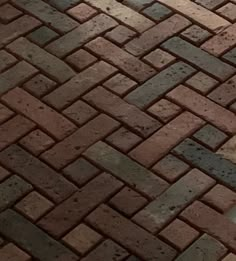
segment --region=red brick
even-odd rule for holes
[[[116,27],[111,31],[107,33],[106,33],[105,37],[114,42],[117,44],[121,44],[122,45],[130,40],[130,39],[136,35],[136,33],[128,28],[122,25],[120,25]]]
[[[129,155],[136,160],[146,166],[150,166],[162,158],[166,154],[175,146],[180,142],[189,136],[193,133],[204,124],[204,121],[192,114],[188,112],[184,112],[176,118],[164,126],[150,137],[139,145],[133,150],[131,151]],[[145,150],[145,154],[143,153]]]
[[[63,234],[75,225],[79,223],[84,217],[98,205],[102,203],[105,199],[109,197],[118,190],[122,187],[122,183],[109,174],[103,173],[94,179],[73,195],[61,204],[57,206],[50,212],[40,220],[38,224],[51,234],[57,237]]]
[[[216,211],[200,202],[196,201],[190,206],[181,213],[181,217],[185,220],[197,227],[206,233],[213,236],[219,240],[227,246],[235,251],[236,247],[236,240],[235,236],[236,232],[236,225],[232,222],[226,217],[220,214]]]
[[[16,141],[23,136],[32,130],[35,126],[35,124],[29,120],[24,117],[20,115],[16,115],[15,117],[6,122],[2,125],[0,127],[0,150],[4,149],[6,147],[12,143]]]
[[[182,251],[183,250],[189,245],[198,237],[200,233],[196,230],[184,222],[178,219],[175,220],[163,230],[158,234],[160,235],[175,246],[176,247]]]
[[[4,50],[0,50],[0,61],[1,59],[0,68],[0,73],[11,66],[15,63],[16,63],[17,59],[15,57]]]
[[[143,112],[135,106],[128,103],[122,100],[122,99],[101,87],[97,87],[97,88],[93,90],[89,93],[83,97],[87,102],[101,110],[106,112],[112,115],[113,117],[127,125],[140,135],[144,137],[148,137],[151,134],[161,126],[160,122],[159,122]]]
[[[0,21],[2,21],[4,23],[8,23],[18,17],[22,14],[22,12],[11,5],[10,4],[6,4],[0,7]]]
[[[86,21],[97,13],[97,10],[86,4],[82,3],[68,10],[67,13],[77,20],[82,23]]]
[[[142,55],[147,52],[154,48],[156,46],[170,37],[175,34],[182,30],[191,24],[187,19],[177,14],[176,14],[153,27],[145,32],[139,37],[134,39],[127,43],[125,47],[127,51],[135,55]]]
[[[95,7],[101,10],[111,16],[130,27],[138,31],[138,32],[142,32],[154,25],[154,22],[153,22],[144,16],[123,5],[115,0],[105,0],[101,1],[91,0],[85,0],[85,2],[90,4]]]
[[[114,44],[103,38],[99,37],[98,38],[90,42],[86,45],[86,49],[87,48],[98,55],[102,58],[111,63],[112,63],[120,69],[128,74],[136,80],[142,82],[146,80],[155,74],[155,70],[151,67],[122,49],[118,47]]]
[[[211,205],[215,208],[219,210],[224,213],[236,204],[236,193],[224,186],[219,184],[218,184],[213,188],[208,192],[208,193],[203,196],[202,200],[207,203]]]
[[[24,252],[16,246],[14,244],[10,243],[0,249],[0,253],[1,259],[3,261],[30,261],[31,259],[31,258],[28,254]]]
[[[41,127],[48,132],[53,136],[58,139],[62,139],[69,135],[69,134],[75,130],[75,125],[73,124],[57,112],[52,109],[40,101],[23,90],[17,87],[2,97],[2,100],[8,104],[12,108],[20,112],[30,119],[34,121]]]
[[[28,134],[28,135],[21,139],[19,143],[33,154],[37,156],[38,155],[47,149],[54,144],[54,140],[46,134],[40,130],[38,129]]]
[[[236,19],[236,5],[232,3],[228,3],[226,4],[216,11],[221,15],[225,17],[225,18],[231,20],[229,21],[234,22]]]
[[[168,92],[167,97],[171,99],[175,102],[187,108],[193,112],[211,123],[223,131],[231,133],[236,133],[236,115],[231,112],[225,109],[213,102],[201,95],[190,89],[183,86],[179,86],[169,93]]]
[[[0,124],[1,124],[15,114],[14,113],[14,112],[7,108],[7,107],[0,103]]]
[[[69,163],[81,154],[84,150],[97,141],[103,138],[116,129],[119,125],[119,123],[108,116],[101,114],[95,118],[79,129],[74,133],[62,141],[58,143],[46,152],[42,154],[42,158],[47,162],[53,166],[58,169],[63,167]]]

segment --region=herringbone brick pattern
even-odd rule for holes
[[[0,261],[155,261],[236,261],[236,0],[4,0],[0,0]]]

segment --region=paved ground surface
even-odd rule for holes
[[[122,1],[110,0],[0,0],[0,212],[0,261],[73,261],[77,260],[90,261],[172,261],[236,261],[236,255],[236,100],[236,0],[216,0],[126,0]]]

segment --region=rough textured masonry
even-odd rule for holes
[[[0,0],[0,261],[236,261],[236,42],[236,0],[4,0]]]

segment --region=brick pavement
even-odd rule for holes
[[[0,0],[0,261],[182,261],[236,261],[236,42],[236,0],[4,0]]]

